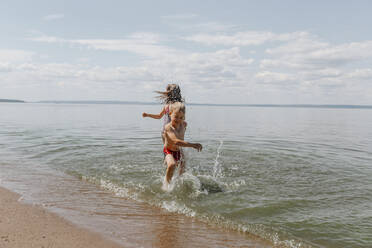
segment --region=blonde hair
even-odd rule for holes
[[[179,85],[175,84],[168,84],[166,88],[166,91],[155,91],[160,95],[156,97],[159,98],[161,102],[165,104],[169,104],[177,102],[184,102],[184,99],[182,98],[181,91]]]

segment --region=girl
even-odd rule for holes
[[[168,187],[173,175],[176,166],[180,165],[180,169],[179,173],[180,175],[184,172],[185,166],[183,156],[182,147],[191,147],[199,151],[203,150],[202,149],[202,145],[199,143],[193,143],[184,141],[184,137],[186,129],[187,124],[185,121],[185,104],[179,102],[172,104],[172,109],[170,114],[171,118],[171,122],[165,126],[164,135],[165,140],[163,152],[164,152],[164,159],[166,166],[167,164],[166,176],[165,176],[162,189],[167,191],[170,188]]]
[[[158,114],[150,114],[145,112],[141,114],[144,117],[150,117],[156,119],[160,119],[164,116],[163,126],[162,129],[161,135],[164,145],[165,139],[164,135],[165,127],[166,125],[171,122],[171,120],[170,113],[171,115],[173,109],[172,106],[176,103],[184,103],[184,99],[182,98],[181,93],[180,87],[176,84],[168,84],[166,88],[166,91],[162,92],[163,91],[156,91],[159,95],[158,97],[160,100],[164,105],[160,113]],[[185,170],[185,159],[184,154],[182,149],[180,149],[180,153],[181,157],[179,175],[183,174]],[[166,158],[166,154],[164,154],[165,156]]]
[[[164,144],[164,139],[163,134],[165,125],[169,123],[171,120],[169,115],[171,111],[172,104],[176,102],[180,102],[183,103],[184,99],[182,98],[181,93],[180,87],[176,84],[168,84],[166,88],[166,91],[162,92],[163,91],[156,91],[159,95],[158,97],[160,100],[164,105],[161,112],[158,114],[153,114],[145,113],[145,112],[141,115],[144,117],[150,117],[156,119],[161,119],[164,115],[164,120],[162,130],[162,139]]]

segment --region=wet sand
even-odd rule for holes
[[[33,247],[47,248],[72,247],[108,248],[131,247],[158,247],[162,248],[185,247],[255,247],[264,248],[272,246],[245,234],[220,228],[177,214],[168,213],[162,210],[136,203],[129,200],[124,201],[128,211],[121,216],[122,220],[120,226],[115,226],[118,232],[126,234],[122,241],[114,242],[112,237],[106,237],[94,231],[79,227],[71,222],[80,223],[78,216],[65,216],[67,219],[45,209],[38,205],[27,204],[20,201],[20,195],[0,187],[0,247],[14,248]],[[95,225],[107,224],[93,221]],[[112,216],[119,217],[116,213]]]
[[[14,248],[47,247],[59,248],[60,247],[74,247],[78,248],[83,247],[94,247],[101,248],[103,247],[114,248],[124,247],[106,239],[98,234],[78,227],[55,214],[51,213],[40,207],[21,203],[18,200],[20,196],[3,188],[0,188],[0,247]]]

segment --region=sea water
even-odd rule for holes
[[[0,103],[0,184],[12,188],[32,201],[38,201],[46,207],[73,215],[75,219],[85,214],[98,216],[103,223],[118,212],[125,212],[128,208],[120,200],[128,199],[144,206],[191,218],[221,228],[227,232],[247,233],[278,247],[372,247],[372,109],[344,108],[309,108],[222,106],[187,106],[186,119],[188,123],[185,139],[203,144],[202,153],[185,147],[186,173],[179,177],[176,173],[169,192],[164,192],[161,188],[165,172],[160,133],[162,121],[141,117],[142,112],[159,113],[161,105],[69,104],[40,104],[36,103],[14,104]],[[88,189],[94,187],[103,189],[95,194],[87,194]]]

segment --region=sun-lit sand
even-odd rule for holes
[[[104,247],[111,248],[118,248],[122,246],[104,238],[98,234],[80,228],[63,219],[55,214],[51,213],[40,207],[21,203],[18,200],[20,196],[3,188],[0,188],[0,248],[32,248],[30,247],[46,248],[52,247],[57,248],[75,247],[79,248],[94,247],[100,248]]]

